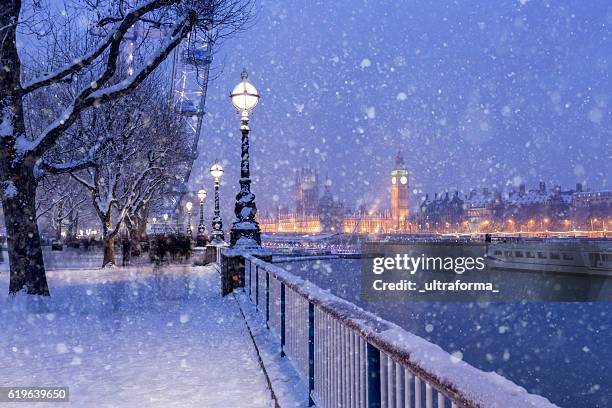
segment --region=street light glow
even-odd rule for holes
[[[204,202],[206,197],[207,193],[204,189],[202,189],[198,191],[197,195],[201,202]]]
[[[244,112],[248,113],[252,111],[258,103],[260,97],[255,87],[247,81],[248,74],[245,69],[241,75],[242,80],[233,90],[230,95],[234,107],[240,112]]]
[[[212,176],[215,180],[217,180],[221,178],[224,172],[224,170],[220,164],[216,162],[211,166],[210,172]]]

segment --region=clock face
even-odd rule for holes
[[[408,182],[407,177],[403,176],[400,179],[400,183],[402,184],[406,184]]]
[[[392,180],[391,181],[394,186],[397,182],[397,181],[396,177],[392,177]]]

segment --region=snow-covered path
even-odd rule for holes
[[[0,273],[0,386],[70,386],[71,407],[270,407],[270,394],[242,316],[234,299],[219,297],[219,275],[210,267],[173,267],[162,272],[152,272],[150,268],[126,270],[119,268],[111,270],[59,270],[48,272],[52,297],[39,302],[25,296],[7,298],[8,274]],[[36,403],[37,408],[48,404]]]

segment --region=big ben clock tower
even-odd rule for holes
[[[391,214],[397,230],[406,230],[409,213],[409,173],[406,167],[401,151],[397,153],[395,166],[391,173]]]

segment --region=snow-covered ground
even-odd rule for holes
[[[232,297],[220,298],[218,273],[210,267],[175,266],[154,272],[150,267],[116,268],[105,270],[94,269],[60,269],[59,255],[53,254],[47,263],[54,266],[48,275],[52,297],[40,300],[24,296],[8,297],[8,273],[0,273],[0,386],[70,386],[70,407],[270,407],[271,398],[252,343],[236,302]],[[71,268],[80,262],[87,268],[96,264],[89,256],[76,261],[73,253],[65,252],[66,262]],[[35,407],[45,407],[44,402]]]

